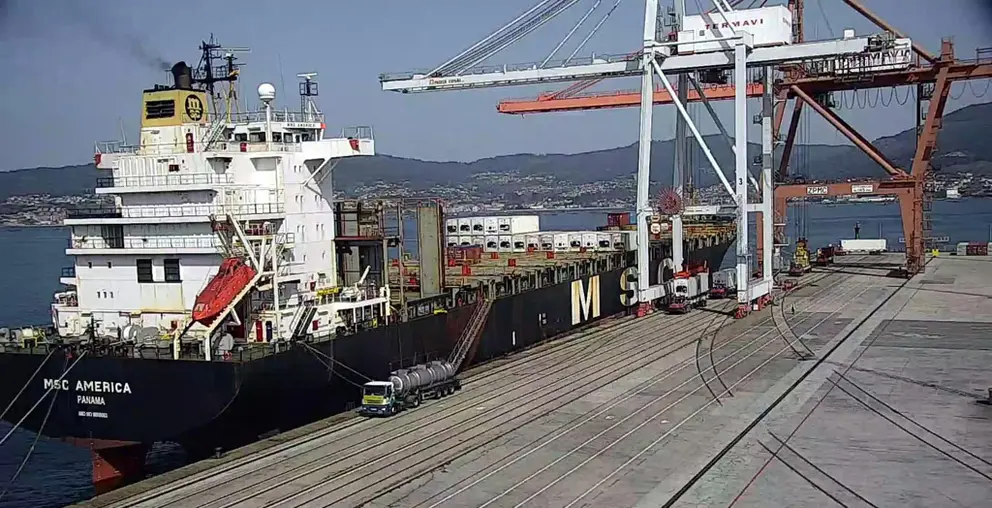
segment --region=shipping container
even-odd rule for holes
[[[607,216],[607,226],[616,227],[628,225],[630,224],[630,212],[622,212],[620,213],[609,213]]]
[[[508,222],[504,225],[500,225],[501,229],[500,234],[515,234],[536,232],[540,231],[540,219],[538,215],[520,215],[516,216],[510,216]],[[505,227],[508,229],[503,229]]]
[[[497,218],[497,231],[493,234],[512,234],[511,220],[509,216],[502,216]]]
[[[479,235],[471,235],[471,245],[477,245],[481,247],[485,248],[486,242],[486,237]]]
[[[588,250],[594,250],[598,248],[598,242],[597,233],[589,232],[582,232],[582,247]]]
[[[513,252],[513,235],[498,235],[498,250],[501,252]]]
[[[613,233],[609,233],[610,237],[611,248],[614,250],[627,250],[624,233],[614,232]]]
[[[885,239],[841,239],[841,246],[842,250],[849,254],[854,253],[879,253],[887,251],[887,243]]]
[[[562,252],[570,250],[569,239],[570,233],[559,232],[554,234],[554,250],[558,252]]]
[[[541,241],[540,239],[541,235],[535,234],[528,234],[524,235],[525,241],[525,248],[528,250],[541,250]],[[553,243],[553,238],[549,240],[549,244]]]
[[[596,233],[596,250],[601,251],[608,251],[613,250],[612,241],[612,233]]]
[[[499,236],[486,236],[483,246],[486,252],[498,252],[499,242]]]
[[[568,246],[570,251],[579,251],[582,246],[582,232],[572,232],[567,234],[567,238]]]
[[[525,252],[529,249],[527,242],[527,235],[512,235],[513,248],[513,252]]]
[[[484,226],[484,218],[480,217],[470,217],[471,225],[471,230],[473,234],[484,234],[485,231]]]
[[[684,17],[683,28],[677,35],[679,54],[725,51],[733,49],[734,41],[719,41],[714,39],[732,37],[735,30],[746,31],[753,36],[754,47],[766,47],[792,44],[793,30],[793,19],[791,11],[785,6],[774,6],[754,9],[744,9],[726,12],[726,18],[718,12]]]
[[[971,256],[987,256],[989,251],[989,244],[984,242],[969,242],[966,248],[966,255]]]
[[[458,235],[458,219],[454,218],[446,219],[446,235]]]
[[[471,219],[467,218],[457,218],[458,229],[458,233],[463,235],[472,233],[471,228]]]
[[[538,237],[539,250],[544,251],[555,251],[555,233],[541,233]]]
[[[484,217],[483,220],[485,233],[488,235],[498,235],[500,230],[498,226],[498,221],[502,218],[494,217]]]
[[[474,243],[472,237],[468,235],[458,235],[458,244],[461,246],[476,246],[481,247],[482,244]]]
[[[969,244],[968,242],[959,242],[956,247],[956,255],[963,256],[967,255],[967,248]]]
[[[446,239],[446,243],[447,247],[455,247],[460,245],[459,241],[459,237],[457,235],[453,235],[451,236],[447,236]]]

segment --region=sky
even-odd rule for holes
[[[380,73],[430,68],[450,58],[535,4],[537,0],[414,0],[365,0],[354,2],[323,0],[167,0],[0,0],[0,120],[2,126],[0,170],[78,164],[91,160],[94,141],[119,138],[121,123],[133,140],[138,128],[141,90],[168,79],[153,61],[198,60],[197,45],[213,33],[223,45],[251,47],[251,53],[243,55],[242,95],[254,99],[256,85],[267,80],[278,88],[277,104],[292,107],[298,103],[295,74],[307,71],[319,72],[320,104],[331,128],[370,124],[374,129],[379,153],[430,160],[470,160],[516,153],[574,153],[632,144],[638,135],[638,108],[521,116],[499,115],[494,108],[500,99],[532,96],[567,85],[551,85],[405,95],[381,91],[378,79]],[[947,0],[939,3],[928,0],[860,0],[871,9],[935,53],[939,50],[941,36],[953,36],[959,58],[974,58],[976,47],[992,47],[992,11],[987,0]],[[582,53],[627,54],[641,46],[643,0],[625,0],[585,47]],[[487,61],[490,65],[542,61],[595,0],[581,0],[565,14]],[[806,0],[807,39],[838,38],[846,27],[865,35],[880,31],[840,0]],[[888,108],[863,109],[850,91],[840,114],[871,140],[913,127],[913,101],[901,106],[894,100]],[[987,82],[954,86],[950,109],[992,99],[976,97],[988,91]],[[841,144],[844,138],[818,118],[809,119],[809,142]],[[676,111],[671,106],[655,109],[654,139],[671,139]],[[637,79],[604,80],[594,90],[637,89]],[[577,42],[614,1],[604,0],[600,9],[572,40]],[[709,0],[687,0],[688,11],[695,12]],[[706,118],[700,123],[703,132],[715,132],[714,124]],[[887,103],[892,92],[885,90],[880,98]],[[725,117],[728,104],[716,106]],[[871,92],[868,101],[877,102],[877,92]]]

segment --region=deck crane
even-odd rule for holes
[[[761,213],[763,218],[759,223],[759,235],[767,246],[772,241],[772,127],[774,107],[772,66],[806,63],[864,54],[878,44],[873,38],[852,36],[843,39],[774,46],[756,46],[752,34],[742,29],[722,33],[717,29],[709,41],[722,44],[718,50],[676,54],[677,42],[659,41],[656,29],[660,0],[645,0],[643,46],[637,56],[605,57],[521,66],[478,67],[481,63],[575,5],[577,0],[543,0],[537,5],[466,50],[431,70],[380,76],[382,90],[407,93],[457,90],[640,75],[642,79],[636,210],[638,217],[637,279],[635,301],[645,313],[654,301],[665,295],[664,285],[649,286],[649,241],[647,224],[653,214],[649,204],[649,193],[654,81],[656,75],[671,96],[677,109],[733,203],[724,211],[736,217],[738,232],[737,266],[739,315],[747,314],[753,302],[768,297],[772,288],[771,251],[765,252],[764,271],[759,279],[751,281],[748,250],[748,213]],[[764,91],[761,118],[762,132],[761,203],[749,203],[747,190],[752,176],[748,170],[746,130],[748,125],[747,95],[744,87],[735,88],[735,168],[732,183],[716,161],[671,84],[668,76],[707,70],[733,70],[736,82],[746,82],[748,68],[764,69]],[[673,259],[681,262],[681,216],[700,212],[685,206],[673,221]],[[729,7],[725,1],[713,0],[720,17],[725,20]],[[683,13],[685,0],[676,0]]]

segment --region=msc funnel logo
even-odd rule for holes
[[[599,317],[601,313],[600,298],[600,277],[597,275],[589,278],[587,286],[581,279],[571,282],[571,295],[572,325],[577,325],[582,322]]]
[[[185,111],[188,118],[193,121],[198,121],[202,119],[204,111],[203,105],[200,99],[195,95],[188,95],[185,100]]]

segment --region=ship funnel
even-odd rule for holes
[[[172,66],[171,70],[174,80],[174,87],[177,89],[183,89],[188,90],[192,89],[192,69],[183,61],[181,61]]]

